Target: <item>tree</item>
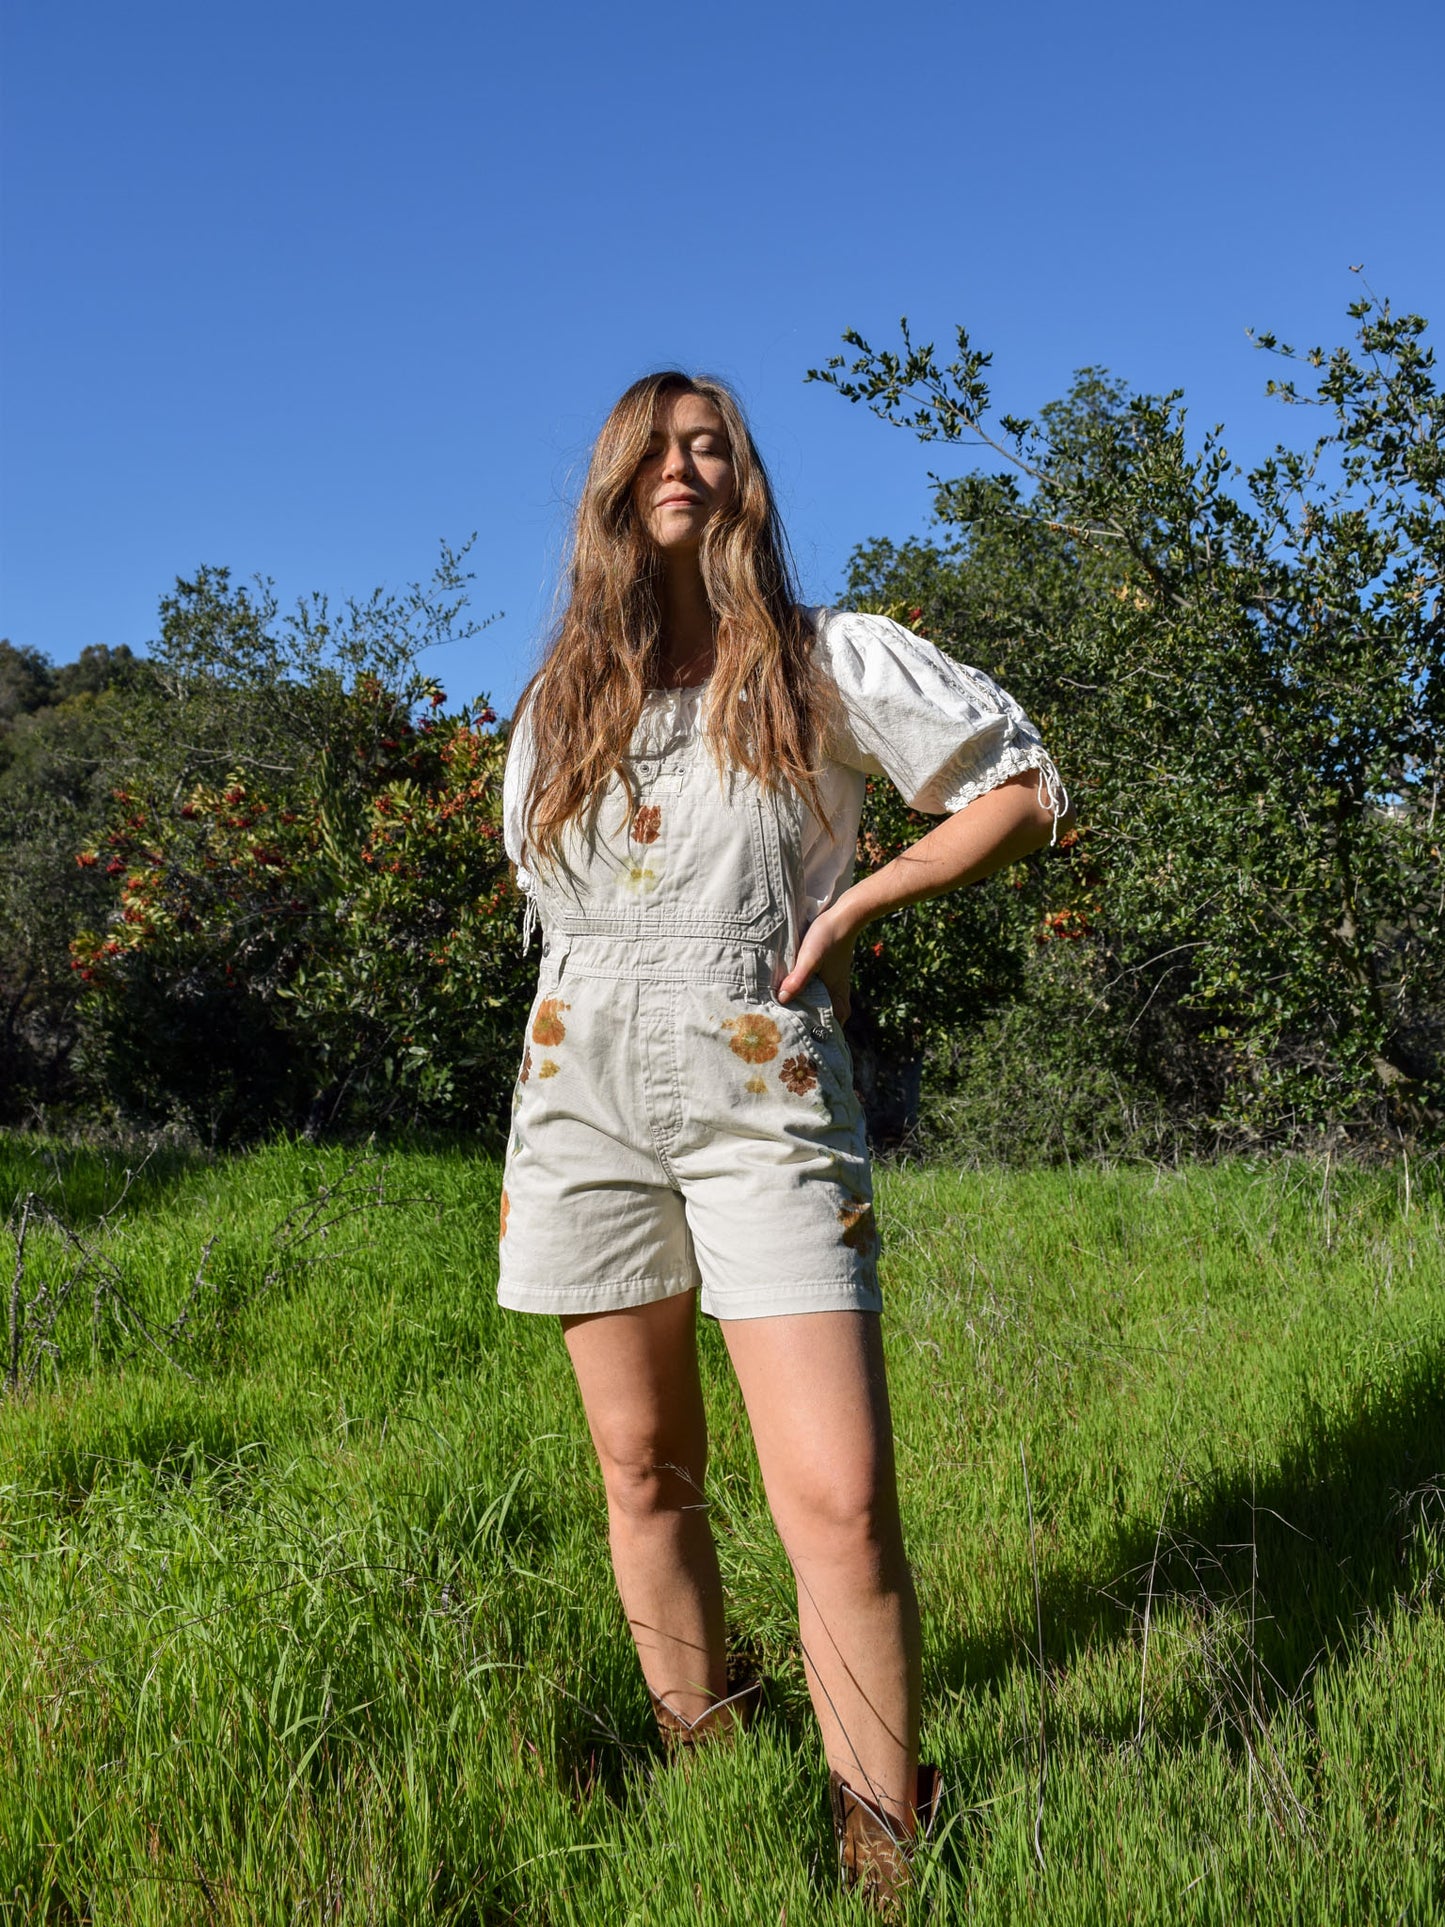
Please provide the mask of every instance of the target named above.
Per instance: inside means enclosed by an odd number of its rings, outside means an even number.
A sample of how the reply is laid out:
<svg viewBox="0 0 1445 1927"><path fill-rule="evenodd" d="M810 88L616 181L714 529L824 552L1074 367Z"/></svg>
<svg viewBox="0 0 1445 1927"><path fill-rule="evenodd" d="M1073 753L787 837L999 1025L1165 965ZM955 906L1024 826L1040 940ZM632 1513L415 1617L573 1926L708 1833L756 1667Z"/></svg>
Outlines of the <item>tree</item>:
<svg viewBox="0 0 1445 1927"><path fill-rule="evenodd" d="M444 691L416 665L423 647L468 633L461 557L447 551L431 587L332 609L318 597L281 622L267 588L255 597L220 570L203 570L164 601L155 665L170 749L154 744L129 781L115 786L103 834L73 857L80 870L112 878L109 911L73 941L92 1077L132 1116L180 1115L206 1137L223 1138L277 1124L495 1117L510 1083L514 1009L526 968L517 941L517 903L500 838L503 742L486 699L446 715Z"/></svg>
<svg viewBox="0 0 1445 1927"><path fill-rule="evenodd" d="M41 652L29 647L17 647L8 638L0 639L0 742L8 737L16 719L43 707L53 699L54 673L49 660Z"/></svg>
<svg viewBox="0 0 1445 1927"><path fill-rule="evenodd" d="M55 669L41 652L0 644L0 863L0 1117L15 1118L63 1098L69 1085L71 1056L78 1035L76 984L69 968L69 942L87 916L98 914L104 889L101 879L77 874L72 857L107 808L109 785L130 759L138 722L151 693L147 667L127 649L89 648L78 663Z"/></svg>
<svg viewBox="0 0 1445 1927"><path fill-rule="evenodd" d="M959 329L956 359L940 367L930 346L876 351L852 332L853 361L838 357L812 375L929 441L988 448L995 466L933 483L940 539L859 550L851 587L867 597L915 602L938 634L1017 692L1043 728L1081 810L1072 862L1053 868L1040 936L1076 932L1113 1032L1138 1037L1148 1075L1177 1103L1236 1135L1270 1138L1333 1121L1400 1132L1440 1125L1445 992L1444 888L1437 810L1445 720L1441 587L1445 545L1444 418L1423 322L1367 295L1351 306L1357 345L1297 354L1266 334L1258 342L1295 372L1269 385L1290 406L1316 410L1321 428L1303 451L1283 447L1247 476L1231 463L1217 428L1191 453L1181 395L1133 396L1098 370L1083 370L1070 395L1030 420L991 421L986 356Z"/></svg>
<svg viewBox="0 0 1445 1927"><path fill-rule="evenodd" d="M36 651L0 651L0 997L0 1102L13 1118L56 1103L144 1122L174 1120L215 1141L281 1124L313 1128L432 1117L484 1122L503 1110L529 971L518 941L519 907L500 840L500 782L506 742L484 697L449 713L441 686L419 666L422 650L478 632L467 614L466 552L446 549L431 583L336 605L312 596L283 618L268 583L242 587L222 568L202 568L162 601L159 639L147 659L99 647L57 671Z"/></svg>

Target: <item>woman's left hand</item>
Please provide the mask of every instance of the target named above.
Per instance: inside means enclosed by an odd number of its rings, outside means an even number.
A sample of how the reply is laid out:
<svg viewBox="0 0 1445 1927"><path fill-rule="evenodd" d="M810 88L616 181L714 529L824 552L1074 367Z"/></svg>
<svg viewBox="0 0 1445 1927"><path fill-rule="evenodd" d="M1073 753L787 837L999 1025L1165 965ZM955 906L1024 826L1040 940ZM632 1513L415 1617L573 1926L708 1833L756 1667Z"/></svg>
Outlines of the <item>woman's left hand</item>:
<svg viewBox="0 0 1445 1927"><path fill-rule="evenodd" d="M834 906L818 915L804 933L792 966L780 984L777 995L780 1002L787 1003L813 975L819 976L828 990L834 1013L840 1023L846 1021L851 1008L850 982L857 932L836 915Z"/></svg>

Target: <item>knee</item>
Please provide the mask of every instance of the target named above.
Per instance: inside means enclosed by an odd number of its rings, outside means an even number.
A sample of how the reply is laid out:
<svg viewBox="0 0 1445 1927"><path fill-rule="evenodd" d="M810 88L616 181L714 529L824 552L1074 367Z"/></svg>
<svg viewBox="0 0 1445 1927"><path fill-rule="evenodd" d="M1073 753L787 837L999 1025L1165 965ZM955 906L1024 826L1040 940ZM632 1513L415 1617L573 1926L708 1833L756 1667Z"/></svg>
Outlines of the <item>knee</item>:
<svg viewBox="0 0 1445 1927"><path fill-rule="evenodd" d="M652 1446L642 1444L599 1454L610 1513L616 1521L637 1526L704 1506L702 1466L660 1444Z"/></svg>
<svg viewBox="0 0 1445 1927"><path fill-rule="evenodd" d="M892 1485L862 1470L852 1475L839 1471L806 1480L791 1496L783 1535L795 1565L824 1565L842 1569L868 1583L892 1585L906 1569L896 1498Z"/></svg>

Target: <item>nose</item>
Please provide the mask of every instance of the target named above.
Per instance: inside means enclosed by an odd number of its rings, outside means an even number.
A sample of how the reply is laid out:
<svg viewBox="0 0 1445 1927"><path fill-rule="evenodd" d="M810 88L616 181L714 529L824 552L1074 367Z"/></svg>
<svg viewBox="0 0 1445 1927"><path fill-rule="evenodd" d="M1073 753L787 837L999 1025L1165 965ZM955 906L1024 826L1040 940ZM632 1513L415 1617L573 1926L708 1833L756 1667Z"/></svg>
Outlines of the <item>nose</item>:
<svg viewBox="0 0 1445 1927"><path fill-rule="evenodd" d="M692 474L691 454L687 446L679 441L675 441L669 444L665 452L662 470L662 479L682 479Z"/></svg>

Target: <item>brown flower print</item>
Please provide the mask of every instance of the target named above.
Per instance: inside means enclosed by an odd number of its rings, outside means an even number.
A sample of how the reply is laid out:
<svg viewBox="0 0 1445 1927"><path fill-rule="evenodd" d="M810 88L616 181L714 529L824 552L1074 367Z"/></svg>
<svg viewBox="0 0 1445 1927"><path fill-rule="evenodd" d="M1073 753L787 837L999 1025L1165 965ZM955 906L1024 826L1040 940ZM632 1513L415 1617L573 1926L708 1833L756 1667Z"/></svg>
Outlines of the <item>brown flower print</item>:
<svg viewBox="0 0 1445 1927"><path fill-rule="evenodd" d="M532 1060L530 1045L526 1045L520 1073L520 1082L525 1084L530 1077Z"/></svg>
<svg viewBox="0 0 1445 1927"><path fill-rule="evenodd" d="M818 1080L817 1068L808 1054L800 1054L784 1060L779 1073L780 1080L790 1092L801 1098L816 1087Z"/></svg>
<svg viewBox="0 0 1445 1927"><path fill-rule="evenodd" d="M878 1240L872 1202L853 1194L847 1203L839 1207L837 1215L842 1228L842 1242L846 1246L865 1255L873 1251Z"/></svg>
<svg viewBox="0 0 1445 1927"><path fill-rule="evenodd" d="M558 1074L560 1067L556 1061L550 1058L544 1058L538 1069L538 1075L540 1079L548 1079Z"/></svg>
<svg viewBox="0 0 1445 1927"><path fill-rule="evenodd" d="M661 808L656 805L643 805L637 809L633 819L631 833L634 840L640 843L649 845L655 842L660 834L661 822Z"/></svg>
<svg viewBox="0 0 1445 1927"><path fill-rule="evenodd" d="M560 1014L571 1006L555 996L541 1000L531 1030L532 1040L545 1047L555 1047L563 1041L566 1031Z"/></svg>
<svg viewBox="0 0 1445 1927"><path fill-rule="evenodd" d="M759 1095L766 1094L768 1087L765 1079L760 1076L754 1076L747 1079L744 1087L750 1094Z"/></svg>
<svg viewBox="0 0 1445 1927"><path fill-rule="evenodd" d="M508 1194L504 1187L501 1193L499 1219L499 1241L505 1237L507 1229L510 1206Z"/></svg>
<svg viewBox="0 0 1445 1927"><path fill-rule="evenodd" d="M747 1063L758 1064L770 1061L777 1055L781 1037L779 1026L762 1013L748 1013L724 1021L722 1028L731 1034L731 1050Z"/></svg>

